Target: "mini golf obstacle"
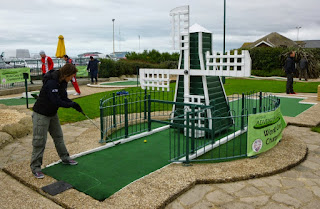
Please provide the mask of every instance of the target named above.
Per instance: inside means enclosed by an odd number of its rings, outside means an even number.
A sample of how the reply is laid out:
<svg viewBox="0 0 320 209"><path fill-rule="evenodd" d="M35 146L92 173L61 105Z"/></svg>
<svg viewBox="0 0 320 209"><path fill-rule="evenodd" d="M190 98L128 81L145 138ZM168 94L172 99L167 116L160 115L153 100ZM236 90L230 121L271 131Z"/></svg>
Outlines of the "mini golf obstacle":
<svg viewBox="0 0 320 209"><path fill-rule="evenodd" d="M171 10L172 22L172 41L175 48L176 44L180 51L179 66L177 70L167 69L140 69L140 82L143 92L120 96L114 95L110 98L103 98L100 104L102 133L100 142L109 142L123 138L128 139L132 135L138 134L142 137L157 132L157 130L152 130L152 123L163 123L167 129L173 130L169 137L170 151L170 160L188 163L199 156L209 151L207 145L210 145L212 149L228 142L239 138L240 144L233 148L233 156L226 154L224 157L229 159L239 157L247 156L247 136L249 115L266 112L277 112L276 116L278 125L283 121L280 111L276 111L280 105L280 100L274 96L253 92L235 96L237 98L227 98L220 76L249 77L251 73L251 60L249 52L244 49L239 55L237 51L232 53L228 52L224 54L212 52L212 34L206 29L196 24L189 28L189 6L183 6ZM178 75L173 100L169 99L168 95L172 96L172 90L170 86L170 75ZM219 158L212 157L208 160L223 159L219 148ZM281 138L282 127L277 132L277 138ZM129 132L130 125L135 125L135 131ZM241 150L235 155L237 147Z"/></svg>
<svg viewBox="0 0 320 209"><path fill-rule="evenodd" d="M173 24L173 33L172 40L174 44L178 44L180 51L179 66L178 70L162 69L140 69L140 80L141 90L124 94L118 94L114 93L106 96L100 100L100 117L101 137L100 142L106 144L96 149L72 157L88 155L77 159L80 165L66 168L62 164L47 168L43 171L57 179L70 183L75 188L99 200L103 200L130 183L172 162L181 162L185 164L192 162L214 161L218 162L260 154L276 145L282 137L281 133L285 125L280 110L280 100L275 96L260 92L251 92L226 96L220 76L249 77L251 69L251 59L248 51L229 53L212 53L212 39L209 31L197 25L189 28L189 5L173 9L170 13ZM175 88L170 83L170 75L179 75ZM117 146L113 145L118 142L122 143Z"/></svg>

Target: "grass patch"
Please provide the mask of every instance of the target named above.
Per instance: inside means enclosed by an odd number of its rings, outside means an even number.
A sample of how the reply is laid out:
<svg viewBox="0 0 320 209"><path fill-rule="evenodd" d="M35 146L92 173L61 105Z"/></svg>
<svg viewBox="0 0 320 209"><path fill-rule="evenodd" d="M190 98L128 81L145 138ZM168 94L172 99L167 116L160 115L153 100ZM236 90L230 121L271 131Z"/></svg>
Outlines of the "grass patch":
<svg viewBox="0 0 320 209"><path fill-rule="evenodd" d="M230 95L236 93L240 93L253 91L257 92L260 91L265 92L280 93L284 93L286 89L286 81L264 80L238 79L230 78L226 80L224 87L227 95ZM99 93L76 99L73 100L80 104L85 113L91 118L96 118L100 116L99 100L108 94L111 94L120 90L115 90L113 91ZM86 118L82 115L71 108L60 108L58 112L60 120L62 124L85 120ZM320 85L320 82L295 82L294 85L294 91L301 93L316 93L318 85ZM124 89L126 91L137 91L142 89L139 87L133 87ZM175 83L173 83L169 86L174 89L175 87Z"/></svg>
<svg viewBox="0 0 320 209"><path fill-rule="evenodd" d="M320 127L313 127L312 126L311 131L315 132L320 133Z"/></svg>
<svg viewBox="0 0 320 209"><path fill-rule="evenodd" d="M9 106L24 105L26 105L26 98L17 98L15 99L2 99L0 100L0 104L3 104ZM33 98L28 98L28 102L29 106L30 104L34 104L36 100Z"/></svg>

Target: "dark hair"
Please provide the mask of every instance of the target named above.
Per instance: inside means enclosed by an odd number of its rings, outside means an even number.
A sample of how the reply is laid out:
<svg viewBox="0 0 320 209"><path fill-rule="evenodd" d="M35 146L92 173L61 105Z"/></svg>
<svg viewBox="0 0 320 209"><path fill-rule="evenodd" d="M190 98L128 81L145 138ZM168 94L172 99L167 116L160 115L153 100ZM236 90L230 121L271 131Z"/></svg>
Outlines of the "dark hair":
<svg viewBox="0 0 320 209"><path fill-rule="evenodd" d="M93 56L90 56L90 59L93 59Z"/></svg>
<svg viewBox="0 0 320 209"><path fill-rule="evenodd" d="M69 58L68 55L64 55L63 57L65 58Z"/></svg>
<svg viewBox="0 0 320 209"><path fill-rule="evenodd" d="M72 64L68 63L66 64L62 67L59 70L60 74L59 79L61 81L65 79L65 78L70 76L78 72L77 68Z"/></svg>

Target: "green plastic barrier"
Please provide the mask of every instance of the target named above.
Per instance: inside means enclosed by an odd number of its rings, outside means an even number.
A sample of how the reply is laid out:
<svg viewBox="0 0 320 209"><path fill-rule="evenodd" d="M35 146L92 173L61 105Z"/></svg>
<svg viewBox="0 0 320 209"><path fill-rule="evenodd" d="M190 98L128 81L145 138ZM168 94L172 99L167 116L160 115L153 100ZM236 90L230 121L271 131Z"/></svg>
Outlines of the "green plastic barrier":
<svg viewBox="0 0 320 209"><path fill-rule="evenodd" d="M23 73L28 73L28 81L30 78L30 69L28 68L15 68L11 69L0 69L0 84L9 84L19 82L23 82L25 81L23 75Z"/></svg>
<svg viewBox="0 0 320 209"><path fill-rule="evenodd" d="M252 156L259 154L268 150L272 148L281 140L282 136L282 130L286 127L286 123L284 120L280 110L280 106L274 111L264 113L252 114L248 116L248 130L247 155Z"/></svg>
<svg viewBox="0 0 320 209"><path fill-rule="evenodd" d="M77 77L88 77L88 75L87 66L76 66L76 67L78 70L77 75L76 73Z"/></svg>

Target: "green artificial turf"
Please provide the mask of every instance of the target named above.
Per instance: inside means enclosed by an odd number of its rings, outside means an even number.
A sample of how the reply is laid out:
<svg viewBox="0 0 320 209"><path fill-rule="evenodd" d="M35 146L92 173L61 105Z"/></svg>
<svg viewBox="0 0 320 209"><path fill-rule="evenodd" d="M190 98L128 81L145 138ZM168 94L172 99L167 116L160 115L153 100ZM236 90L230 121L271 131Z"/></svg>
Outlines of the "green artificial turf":
<svg viewBox="0 0 320 209"><path fill-rule="evenodd" d="M260 80L246 79L228 78L230 79L226 79L226 83L224 85L225 90L227 95L238 93L240 94L253 91L258 92L263 91L261 92L283 93L287 92L286 91L286 81L270 80ZM318 85L320 85L320 82L294 82L293 87L295 92L300 93L316 93Z"/></svg>
<svg viewBox="0 0 320 209"><path fill-rule="evenodd" d="M81 157L77 158L78 164L77 166L67 166L60 163L51 167L43 169L44 173L53 177L58 180L62 180L71 184L74 188L87 194L98 200L103 200L130 183L168 164L168 153L169 145L166 130L155 134L126 143ZM146 144L143 140L147 140Z"/></svg>
<svg viewBox="0 0 320 209"><path fill-rule="evenodd" d="M24 105L26 105L26 98L18 98L16 99L2 99L0 100L0 104L3 104L9 106ZM36 99L32 98L28 98L28 104L33 104L35 103Z"/></svg>
<svg viewBox="0 0 320 209"><path fill-rule="evenodd" d="M248 92L253 91L257 92L261 91L263 92L284 93L286 88L286 81L264 80L238 79L230 78L226 79L225 90L227 95L230 95L236 93ZM115 89L115 91L99 93L80 98L73 100L79 103L86 114L91 118L96 118L100 116L99 103L100 99L106 95L110 93L120 91ZM58 113L61 123L69 123L79 121L87 119L86 118L72 109L60 108ZM294 90L299 93L317 93L317 86L320 85L320 82L295 82L294 85ZM130 91L141 90L141 87L133 87L124 89L126 91ZM175 83L173 83L169 86L174 89L175 87ZM169 110L172 107L168 107Z"/></svg>
<svg viewBox="0 0 320 209"><path fill-rule="evenodd" d="M283 116L295 117L304 111L313 106L312 104L304 104L298 103L304 99L293 98L281 97L280 98L280 104L281 112Z"/></svg>
<svg viewBox="0 0 320 209"><path fill-rule="evenodd" d="M99 85L104 85L119 86L133 85L137 85L137 81L122 81L120 82L112 82L102 83ZM138 86L140 84L139 80L138 82Z"/></svg>

